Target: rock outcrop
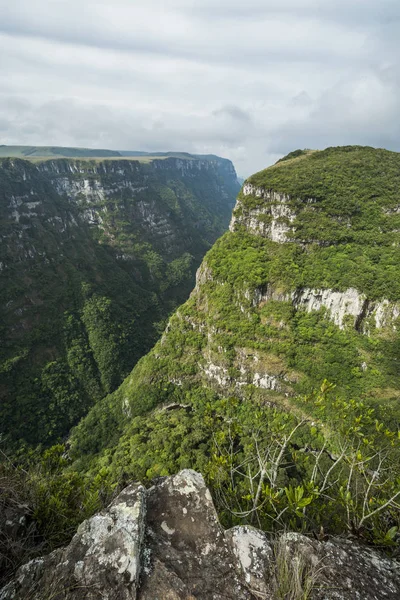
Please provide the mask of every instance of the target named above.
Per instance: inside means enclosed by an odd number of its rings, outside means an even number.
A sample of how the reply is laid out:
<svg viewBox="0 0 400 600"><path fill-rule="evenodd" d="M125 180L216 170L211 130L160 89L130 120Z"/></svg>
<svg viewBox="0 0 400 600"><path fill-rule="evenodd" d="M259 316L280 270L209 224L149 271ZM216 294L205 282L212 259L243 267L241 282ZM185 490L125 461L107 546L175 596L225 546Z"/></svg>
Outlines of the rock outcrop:
<svg viewBox="0 0 400 600"><path fill-rule="evenodd" d="M290 241L290 234L293 230L292 223L297 216L290 203L290 198L285 194L259 188L255 188L251 183L245 183L242 189L243 196L252 196L265 201L263 205L249 208L244 207L239 197L230 225L230 231L235 231L237 224L243 225L251 232L258 235L269 238L274 242L283 243Z"/></svg>
<svg viewBox="0 0 400 600"><path fill-rule="evenodd" d="M309 590L311 600L397 600L400 596L400 564L373 550L348 539L334 538L323 542L310 539L299 534L286 534L274 538L254 528L241 526L225 531L221 527L209 492L201 475L193 471L185 470L173 477L162 478L148 491L136 483L125 489L107 509L81 524L69 547L55 551L48 556L31 561L19 569L14 579L0 591L0 600L41 600L49 598L60 600L94 600L100 598L107 600L246 600L283 598L295 584Z"/></svg>
<svg viewBox="0 0 400 600"><path fill-rule="evenodd" d="M317 311L323 308L326 309L327 315L340 329L344 329L346 325L354 326L359 332L368 334L371 328L381 329L387 327L396 330L396 322L400 314L400 304L384 299L377 301L370 300L366 295L361 293L356 288L349 288L343 291L328 289L322 289L300 288L290 293L282 294L273 289L273 286L267 286L266 289L256 289L252 295L253 301L253 306L257 306L264 302L271 300L291 302L295 310L304 310L308 312ZM246 295L251 296L250 292Z"/></svg>

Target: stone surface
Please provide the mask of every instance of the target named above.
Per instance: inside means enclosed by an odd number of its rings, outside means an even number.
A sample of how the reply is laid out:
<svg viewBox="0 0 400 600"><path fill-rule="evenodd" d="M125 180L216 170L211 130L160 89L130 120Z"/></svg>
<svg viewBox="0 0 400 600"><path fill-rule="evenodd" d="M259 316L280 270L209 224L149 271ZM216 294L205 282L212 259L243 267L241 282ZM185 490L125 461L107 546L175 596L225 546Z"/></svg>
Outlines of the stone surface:
<svg viewBox="0 0 400 600"><path fill-rule="evenodd" d="M148 572L145 571L139 596L140 600L185 600L195 598L218 600L233 598L239 600L250 599L251 596L239 579L233 566L233 556L224 533L219 523L210 494L201 475L189 470L185 470L149 490L148 497L148 531L146 547L150 557L150 566Z"/></svg>
<svg viewBox="0 0 400 600"><path fill-rule="evenodd" d="M136 591L139 580L141 550L145 527L145 490L142 486L134 484L125 489L111 505L108 509L83 522L68 547L63 550L57 550L44 558L32 560L21 568L13 581L0 591L0 600L22 599L39 600L45 598L64 598L70 600L77 600L83 598L90 600L101 598L105 600L130 600L136 598Z"/></svg>
<svg viewBox="0 0 400 600"><path fill-rule="evenodd" d="M238 526L226 532L226 536L230 544L237 561L239 568L242 572L246 584L253 593L257 593L269 597L270 587L268 579L266 575L273 558L273 553L272 546L266 534L252 527L244 526Z"/></svg>
<svg viewBox="0 0 400 600"><path fill-rule="evenodd" d="M346 317L351 317L351 323L355 326L359 325L361 320L364 318L367 306L367 300L364 294L360 294L356 289L350 288L342 292L334 291L329 289L319 290L305 288L297 291L292 294L293 305L298 309L304 309L308 312L319 310L323 307L327 309L329 317L339 328L343 329Z"/></svg>
<svg viewBox="0 0 400 600"><path fill-rule="evenodd" d="M314 588L311 596L312 600L398 600L400 596L400 563L389 559L382 554L370 548L360 545L354 540L335 537L325 542L318 542L296 533L289 533L282 536L280 541L288 551L288 555L295 561L301 556L314 572L315 581Z"/></svg>
<svg viewBox="0 0 400 600"><path fill-rule="evenodd" d="M185 469L175 476L161 479L147 491L141 485L132 485L125 489L107 509L83 523L67 548L57 550L48 556L31 561L19 569L13 581L0 591L0 600L41 600L49 598L56 600L135 600L254 600L260 598L274 600L288 596L281 593L288 579L294 581L303 567L301 582L312 581L311 592L309 596L289 596L295 598L307 597L311 600L398 600L400 596L400 563L351 539L333 538L323 542L311 539L296 533L287 533L274 538L252 527L241 525L225 532L220 526L210 494L201 475Z"/></svg>
<svg viewBox="0 0 400 600"><path fill-rule="evenodd" d="M381 329L387 327L396 330L397 326L396 322L400 315L400 306L398 302L392 302L386 299L379 301L371 301L363 294L354 288L349 288L343 291L337 291L330 289L299 288L290 293L281 293L269 285L262 288L256 288L251 294L248 290L245 297L252 302L252 306L258 306L271 300L282 302L291 302L295 309L310 312L326 309L327 317L331 320L341 329L350 326L355 328L361 333L368 334L371 328Z"/></svg>
<svg viewBox="0 0 400 600"><path fill-rule="evenodd" d="M235 231L237 223L244 224L249 231L263 237L267 237L273 241L279 243L284 243L290 240L290 235L293 230L292 224L296 217L296 213L292 209L290 205L290 199L287 195L276 192L254 187L252 184L245 183L242 189L243 196L253 196L265 199L265 204L261 207L256 207L249 209L245 209L242 203L238 200L236 206L230 225L230 231ZM237 217L235 213L239 208L242 212L241 216Z"/></svg>

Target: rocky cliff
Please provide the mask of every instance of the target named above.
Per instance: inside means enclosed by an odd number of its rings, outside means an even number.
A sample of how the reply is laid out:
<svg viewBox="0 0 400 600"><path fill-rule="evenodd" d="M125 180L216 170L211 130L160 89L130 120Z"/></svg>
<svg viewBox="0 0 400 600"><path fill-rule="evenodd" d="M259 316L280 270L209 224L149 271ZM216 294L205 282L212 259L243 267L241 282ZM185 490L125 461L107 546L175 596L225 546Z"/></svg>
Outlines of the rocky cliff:
<svg viewBox="0 0 400 600"><path fill-rule="evenodd" d="M226 531L221 527L209 492L201 475L185 469L177 475L159 480L148 490L138 484L127 486L106 510L83 522L68 547L56 550L50 555L35 559L21 567L12 581L0 591L0 600L42 600L50 597L56 600L94 599L115 600L195 600L246 600L287 598L317 600L398 600L400 593L400 563L351 540L335 537L320 541L293 533L270 536L252 527L235 527Z"/></svg>
<svg viewBox="0 0 400 600"><path fill-rule="evenodd" d="M138 160L123 158L110 160L72 158L29 161L13 158L0 159L0 375L0 431L11 443L48 443L65 435L94 402L115 389L136 362L153 345L163 321L178 304L186 299L193 285L195 271L207 249L227 227L238 186L235 172L231 162L215 157L188 157Z"/></svg>

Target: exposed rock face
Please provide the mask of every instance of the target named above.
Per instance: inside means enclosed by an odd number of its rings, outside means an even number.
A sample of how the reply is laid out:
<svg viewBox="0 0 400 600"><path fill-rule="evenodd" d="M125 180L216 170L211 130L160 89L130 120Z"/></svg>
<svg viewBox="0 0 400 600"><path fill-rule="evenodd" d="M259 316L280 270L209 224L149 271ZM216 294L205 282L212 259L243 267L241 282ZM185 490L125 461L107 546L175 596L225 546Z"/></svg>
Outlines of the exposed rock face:
<svg viewBox="0 0 400 600"><path fill-rule="evenodd" d="M241 377L232 378L227 368L210 362L203 368L203 372L209 380L214 380L219 386L226 387L232 384L238 387L251 384L258 388L269 390L277 390L281 388L280 384L276 376L266 373L252 372L243 365L240 369Z"/></svg>
<svg viewBox="0 0 400 600"><path fill-rule="evenodd" d="M286 534L274 540L266 534L251 527L241 526L225 531L221 528L209 493L201 475L186 469L175 476L162 479L146 492L141 485L131 485L123 491L107 510L82 523L70 545L47 556L27 563L17 573L15 579L0 591L0 600L42 600L49 597L60 600L96 599L117 600L251 600L257 598L280 599L284 583L279 565L283 559L294 579L300 563L306 565L306 575L313 582L311 600L398 600L400 593L400 565L373 550L346 539L334 538L326 542L311 540L299 534Z"/></svg>
<svg viewBox="0 0 400 600"><path fill-rule="evenodd" d="M327 316L342 330L347 324L356 328L362 333L368 333L371 326L380 329L387 326L396 329L395 321L400 315L400 304L385 299L378 301L370 301L366 295L353 288L349 288L342 292L329 289L322 289L300 288L291 293L283 294L274 290L270 285L264 290L256 289L253 295L253 306L257 306L263 302L274 300L291 302L296 310L317 311L324 307L327 311Z"/></svg>
<svg viewBox="0 0 400 600"><path fill-rule="evenodd" d="M250 232L269 238L273 241L280 243L290 241L290 234L293 230L292 224L296 216L296 214L290 204L290 198L284 194L259 188L255 188L252 184L245 183L242 190L243 196L254 196L265 200L265 205L261 207L257 207L250 209L245 209L239 199L236 205L235 212L232 218L229 230L234 231L237 223L244 224ZM240 217L236 215L241 211Z"/></svg>
<svg viewBox="0 0 400 600"><path fill-rule="evenodd" d="M366 298L355 289L351 288L343 292L337 292L330 290L319 290L307 289L301 290L292 294L293 303L296 308L301 308L309 312L313 310L319 310L324 306L327 310L329 315L333 322L343 329L345 317L350 316L353 320L354 325L365 314Z"/></svg>

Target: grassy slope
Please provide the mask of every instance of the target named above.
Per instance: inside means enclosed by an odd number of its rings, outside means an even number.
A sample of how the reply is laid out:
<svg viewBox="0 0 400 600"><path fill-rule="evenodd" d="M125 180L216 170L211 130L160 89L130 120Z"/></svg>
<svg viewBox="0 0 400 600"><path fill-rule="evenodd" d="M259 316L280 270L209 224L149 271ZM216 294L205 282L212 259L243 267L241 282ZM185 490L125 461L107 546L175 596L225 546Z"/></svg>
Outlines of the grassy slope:
<svg viewBox="0 0 400 600"><path fill-rule="evenodd" d="M62 158L101 157L118 157L120 156L119 152L110 150L67 147L37 146L12 146L2 145L0 148L0 157L14 157L28 159L39 158Z"/></svg>
<svg viewBox="0 0 400 600"><path fill-rule="evenodd" d="M208 160L222 160L214 155L194 155L184 152L151 152L129 151L117 151L105 149L97 149L70 147L46 146L0 145L0 157L9 157L20 158L36 162L60 158L77 158L87 160L95 160L98 162L106 158L109 160L119 160L123 159L130 160L134 159L146 163L156 159L160 160L173 157L185 160L192 160L196 158L202 158Z"/></svg>

